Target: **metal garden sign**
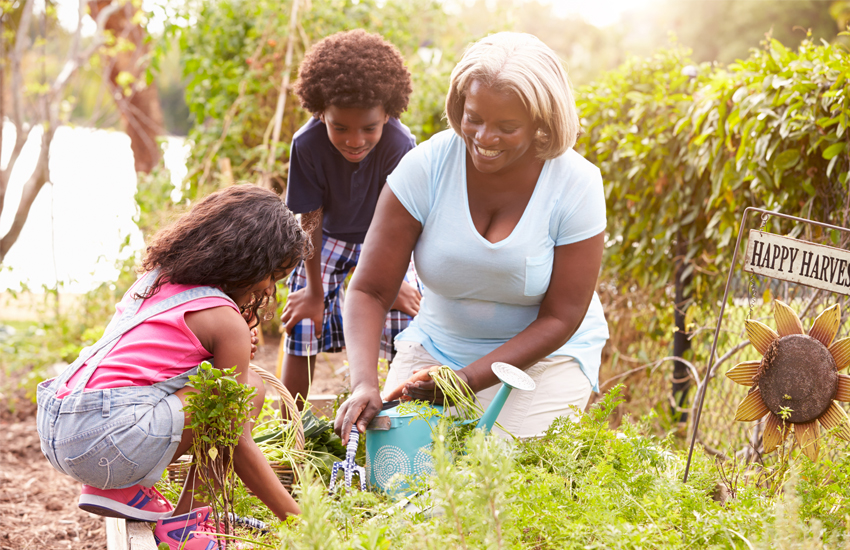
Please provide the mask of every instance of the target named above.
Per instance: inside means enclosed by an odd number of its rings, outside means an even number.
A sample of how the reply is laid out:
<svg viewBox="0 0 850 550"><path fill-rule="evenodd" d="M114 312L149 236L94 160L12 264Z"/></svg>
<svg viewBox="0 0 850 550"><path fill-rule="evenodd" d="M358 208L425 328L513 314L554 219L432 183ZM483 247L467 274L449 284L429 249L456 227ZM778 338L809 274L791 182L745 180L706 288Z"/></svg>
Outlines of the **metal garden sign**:
<svg viewBox="0 0 850 550"><path fill-rule="evenodd" d="M818 459L818 443L821 427L834 431L836 436L850 441L850 419L836 401L850 401L850 377L837 372L850 365L850 338L835 340L840 324L841 314L838 304L825 308L806 334L796 311L778 299L774 300L774 317L776 329L751 318L755 300L752 295L755 275L806 286L832 293L850 295L850 251L763 231L770 216L817 226L823 229L850 233L850 229L757 208L751 207L744 211L711 348L704 382L700 385L692 437L683 481L687 481L708 384L714 371L717 343L745 225L750 212L762 213L761 229L750 230L743 269L751 274L750 309L746 322L746 331L751 345L759 352L761 359L739 363L725 374L734 382L750 389L738 407L735 420L745 422L765 419L763 435L763 451L772 452L792 432L804 453L813 460Z"/></svg>

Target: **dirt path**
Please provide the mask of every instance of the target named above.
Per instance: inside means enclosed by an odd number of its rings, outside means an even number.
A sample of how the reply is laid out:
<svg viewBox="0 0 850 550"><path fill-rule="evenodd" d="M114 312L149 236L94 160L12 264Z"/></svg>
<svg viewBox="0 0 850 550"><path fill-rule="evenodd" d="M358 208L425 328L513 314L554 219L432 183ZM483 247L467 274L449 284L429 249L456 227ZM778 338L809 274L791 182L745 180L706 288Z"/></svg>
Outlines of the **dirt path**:
<svg viewBox="0 0 850 550"><path fill-rule="evenodd" d="M310 394L337 394L348 387L347 368L345 361L345 352L332 354L324 353L318 356L311 390ZM280 340L276 338L271 338L267 336L264 345L259 348L252 363L262 366L274 374L276 369Z"/></svg>
<svg viewBox="0 0 850 550"><path fill-rule="evenodd" d="M80 510L77 506L80 487L76 481L54 470L42 455L35 425L35 406L27 400L20 400L26 404L11 415L0 405L0 550L48 550L59 549L92 550L105 548L105 527L103 518ZM337 393L348 385L345 376L344 353L320 356L317 362L313 393ZM275 370L279 340L269 338L258 351L253 362L272 372Z"/></svg>
<svg viewBox="0 0 850 550"><path fill-rule="evenodd" d="M80 484L54 470L41 453L35 426L34 406L28 417L21 419L20 411L16 419L0 420L0 499L0 549L6 550L45 549L102 549L105 545L105 530L103 518L82 511L76 506Z"/></svg>

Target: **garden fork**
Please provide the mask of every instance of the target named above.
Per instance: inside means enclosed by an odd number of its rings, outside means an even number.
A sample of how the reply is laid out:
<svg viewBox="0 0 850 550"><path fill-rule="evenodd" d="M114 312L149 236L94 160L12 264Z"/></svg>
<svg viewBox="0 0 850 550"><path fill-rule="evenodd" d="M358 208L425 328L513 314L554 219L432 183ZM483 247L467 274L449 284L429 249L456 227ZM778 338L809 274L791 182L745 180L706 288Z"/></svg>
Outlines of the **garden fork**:
<svg viewBox="0 0 850 550"><path fill-rule="evenodd" d="M352 476L357 471L360 481L360 490L366 491L365 471L364 467L360 466L355 463L355 455L358 447L359 439L359 432L356 426L352 426L352 429L349 438L346 451L346 457L344 461L334 463L331 475L329 490L329 494L333 494L335 488L338 471L342 469L344 473L344 481L346 486L350 487L352 482Z"/></svg>

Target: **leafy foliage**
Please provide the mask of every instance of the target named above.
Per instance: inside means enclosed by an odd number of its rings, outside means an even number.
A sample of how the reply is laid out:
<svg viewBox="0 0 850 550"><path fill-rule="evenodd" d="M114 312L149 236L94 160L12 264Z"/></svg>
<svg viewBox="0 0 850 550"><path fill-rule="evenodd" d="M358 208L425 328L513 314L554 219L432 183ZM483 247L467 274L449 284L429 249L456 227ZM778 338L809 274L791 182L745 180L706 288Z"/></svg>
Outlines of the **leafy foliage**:
<svg viewBox="0 0 850 550"><path fill-rule="evenodd" d="M848 175L849 165L847 125L850 118L850 103L846 91L846 76L850 70L850 55L841 47L804 41L796 52L773 40L768 40L748 58L725 69L705 64L694 66L685 48L664 49L648 59L633 58L592 85L580 89L577 95L585 133L579 141L579 149L601 169L606 183L608 238L602 279L612 282L621 293L640 288L664 288L675 282L675 262L684 262L681 279L690 278L690 292L706 303L716 303L726 279L720 276L728 266L719 261L733 243L740 214L746 206L760 206L845 225L850 221ZM654 306L659 310L667 308L671 295L662 295Z"/></svg>
<svg viewBox="0 0 850 550"><path fill-rule="evenodd" d="M193 145L189 163L189 197L201 196L232 179L256 180L260 162L267 149L284 64L291 3L226 0L222 2L203 2L197 13L183 13L184 23L176 19L170 23L169 31L178 35L187 82L186 99L196 124L188 136ZM330 0L323 2L301 3L291 83L296 80L298 63L311 43L335 32L357 28L380 33L403 53L414 76L414 90L409 109L401 118L419 139L425 139L445 127L442 117L442 103L450 71L454 64L451 55L437 54L427 48L420 53L420 45L438 46L440 31L446 25L446 16L437 1L417 2L410 0L377 1ZM285 187L288 146L292 136L311 114L300 110L298 98L291 93L287 96L280 144L273 170L275 185L281 189ZM232 167L232 176L222 169L221 161L226 158Z"/></svg>
<svg viewBox="0 0 850 550"><path fill-rule="evenodd" d="M188 427L194 434L192 454L207 497L213 506L216 526L222 520L227 534L233 531L228 513L233 513L234 495L236 480L233 463L233 452L249 420L255 388L238 383L234 375L236 367L220 370L205 361L198 368L197 374L189 376L188 386L196 390L188 393L184 409L191 417Z"/></svg>
<svg viewBox="0 0 850 550"><path fill-rule="evenodd" d="M850 541L843 503L850 495L846 478L850 457L845 453L828 465L813 463L795 451L790 459L791 479L781 476L768 477L736 464L734 496L718 497L725 479L712 459L697 451L688 484L681 483L686 454L671 447L672 441L646 435L644 422L628 423L614 431L607 424L620 399L618 387L576 422L558 419L543 437L514 444L479 432L472 433L458 452L448 445L447 426L444 422L435 435L432 451L434 474L419 486L420 492L399 503L390 503L385 496L351 491L336 499L326 498L322 485L308 479L301 486L302 517L281 527L281 540L285 548L428 548L577 548L841 548Z"/></svg>
<svg viewBox="0 0 850 550"><path fill-rule="evenodd" d="M790 50L772 38L747 59L731 65L727 71L718 71L697 102L692 106L687 130L692 137L691 161L698 171L709 175L712 185L708 206L714 210L710 225L732 227L741 201L730 200L728 195L747 191L756 205L761 204L770 209L800 213L822 221L847 225L850 219L847 201L850 165L847 128L850 123L850 100L847 96L847 75L850 68L850 57L843 48L804 41L797 51Z"/></svg>
<svg viewBox="0 0 850 550"><path fill-rule="evenodd" d="M689 66L699 75L684 49L661 50L651 58L632 58L615 71L607 72L596 84L578 90L577 100L584 130L578 145L585 156L601 169L605 183L608 224L608 241L606 245L605 278L627 288L631 285L642 287L664 287L672 281L674 265L669 260L678 232L684 228L685 237L702 240L710 248L714 242L700 230L705 228L708 216L703 210L708 185L699 180L687 157L687 137L678 132L677 124L685 117L696 86L709 70L703 66L696 82L681 71Z"/></svg>

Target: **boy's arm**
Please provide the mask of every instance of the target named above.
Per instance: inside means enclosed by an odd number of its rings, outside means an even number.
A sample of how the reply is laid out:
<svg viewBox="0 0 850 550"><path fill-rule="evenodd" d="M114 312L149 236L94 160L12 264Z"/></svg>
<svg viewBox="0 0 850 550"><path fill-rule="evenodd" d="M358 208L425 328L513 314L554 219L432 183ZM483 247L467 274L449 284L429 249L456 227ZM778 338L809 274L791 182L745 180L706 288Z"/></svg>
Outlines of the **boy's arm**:
<svg viewBox="0 0 850 550"><path fill-rule="evenodd" d="M417 288L413 285L403 280L398 294L391 308L391 309L400 311L414 317L418 314L422 297Z"/></svg>
<svg viewBox="0 0 850 550"><path fill-rule="evenodd" d="M313 247L313 254L305 260L306 282L306 287L290 294L287 299L281 318L286 333L290 334L295 325L303 319L309 319L313 321L317 337L321 335L324 315L324 292L321 274L322 227L323 211L319 209L301 215L301 226L310 236Z"/></svg>

